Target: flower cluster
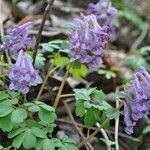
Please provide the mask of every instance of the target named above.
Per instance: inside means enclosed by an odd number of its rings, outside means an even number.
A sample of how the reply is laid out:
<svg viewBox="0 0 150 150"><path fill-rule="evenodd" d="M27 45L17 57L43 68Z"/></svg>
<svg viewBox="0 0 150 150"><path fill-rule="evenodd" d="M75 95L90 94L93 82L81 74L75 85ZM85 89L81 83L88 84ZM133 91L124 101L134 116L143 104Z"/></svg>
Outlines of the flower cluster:
<svg viewBox="0 0 150 150"><path fill-rule="evenodd" d="M112 36L114 32L114 28L112 24L112 20L118 11L114 8L113 8L110 0L101 0L96 4L89 4L89 5L86 16L82 16L81 19L75 19L75 27L72 31L70 40L71 46L70 54L71 60L72 61L78 61L81 63L86 64L91 71L97 70L99 66L102 62L102 58L105 48L105 46L107 42Z"/></svg>
<svg viewBox="0 0 150 150"><path fill-rule="evenodd" d="M105 46L106 43L108 39L108 35L105 29L106 28L101 27L98 23L95 15L91 14L92 15L84 16L80 19L75 19L75 22L76 28L72 31L70 40L71 44L71 48L70 53L71 61L75 61L76 60L80 62L81 63L86 64L89 68L91 70L97 70L97 69L102 62L102 60L101 58L104 52Z"/></svg>
<svg viewBox="0 0 150 150"><path fill-rule="evenodd" d="M30 42L31 42L31 38L29 37L28 36L28 29L31 25L33 23L29 22L20 26L17 26L11 29L8 29L7 31L7 35L5 39L3 41L2 45L0 45L0 52L2 52L6 49L10 49L13 53L17 53L18 52L22 49L26 49Z"/></svg>
<svg viewBox="0 0 150 150"><path fill-rule="evenodd" d="M115 17L117 13L117 9L116 9L113 7L112 6L111 0L101 0L96 4L91 3L88 5L87 14L87 15L91 14L95 14L97 17L98 21L99 21L104 24L100 24L102 25L112 25L112 21L114 17Z"/></svg>
<svg viewBox="0 0 150 150"><path fill-rule="evenodd" d="M0 47L0 52L2 52L6 49L9 49L14 53L18 54L18 57L15 64L9 74L9 79L11 80L11 84L9 85L9 89L11 90L15 90L24 94L28 93L29 91L29 87L32 85L36 85L40 83L41 83L41 79L39 75L38 76L38 71L35 70L32 64L32 61L25 53L22 49L26 49L29 45L31 41L31 38L28 37L28 29L31 25L33 23L29 22L20 26L17 26L11 29L8 29L7 34L8 32L8 34Z"/></svg>
<svg viewBox="0 0 150 150"><path fill-rule="evenodd" d="M134 79L131 82L131 87L125 90L124 92L126 99L126 103L124 106L124 120L126 125L125 132L129 134L133 133L133 128L136 124L136 123L139 119L143 118L143 116L148 114L150 110L150 74L147 72L145 68L142 68L142 70L138 72L134 75Z"/></svg>
<svg viewBox="0 0 150 150"><path fill-rule="evenodd" d="M9 74L9 78L11 81L11 83L9 87L10 90L15 90L24 94L28 93L29 91L29 86L32 85L36 85L40 83L41 83L41 79L40 76L39 76L37 71L33 68L32 61L25 53L21 50L18 55L18 57L16 63L13 67L10 73Z"/></svg>
<svg viewBox="0 0 150 150"><path fill-rule="evenodd" d="M105 26L105 29L106 27L108 31L106 32L109 32L109 39L111 40L115 39L116 35L115 28L113 25L112 21L116 15L118 11L113 6L112 8L112 4L111 0L101 0L96 4L90 3L88 6L87 12L88 16L90 14L95 14L97 18L97 19L101 26Z"/></svg>

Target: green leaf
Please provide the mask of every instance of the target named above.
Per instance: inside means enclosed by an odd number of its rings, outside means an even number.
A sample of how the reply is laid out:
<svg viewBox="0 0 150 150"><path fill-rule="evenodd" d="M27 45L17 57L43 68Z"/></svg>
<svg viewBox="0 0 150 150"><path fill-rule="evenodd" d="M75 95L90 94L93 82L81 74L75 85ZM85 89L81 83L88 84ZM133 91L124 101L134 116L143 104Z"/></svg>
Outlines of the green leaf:
<svg viewBox="0 0 150 150"><path fill-rule="evenodd" d="M100 105L101 108L105 110L108 110L112 108L112 106L105 101L102 101L102 103Z"/></svg>
<svg viewBox="0 0 150 150"><path fill-rule="evenodd" d="M77 150L77 146L76 148L75 144L69 144L65 143L62 147L59 148L59 150Z"/></svg>
<svg viewBox="0 0 150 150"><path fill-rule="evenodd" d="M25 133L25 136L23 141L23 145L25 149L30 149L34 147L36 143L36 137L32 134L31 130L27 130Z"/></svg>
<svg viewBox="0 0 150 150"><path fill-rule="evenodd" d="M12 131L8 134L8 138L12 138L27 130L27 128L19 128L17 129Z"/></svg>
<svg viewBox="0 0 150 150"><path fill-rule="evenodd" d="M45 51L52 52L56 49L57 50L59 50L62 42L64 41L61 40L56 40L46 43L41 44L42 47Z"/></svg>
<svg viewBox="0 0 150 150"><path fill-rule="evenodd" d="M95 99L98 103L99 101L99 104L102 104L100 103L106 99L106 96L105 95L102 91L101 89L101 91L95 90L93 97L94 95L94 101Z"/></svg>
<svg viewBox="0 0 150 150"><path fill-rule="evenodd" d="M39 69L41 69L45 64L46 59L45 58L43 55L44 54L39 54L36 56L35 63L35 67Z"/></svg>
<svg viewBox="0 0 150 150"><path fill-rule="evenodd" d="M35 150L43 150L43 139L37 139L35 147Z"/></svg>
<svg viewBox="0 0 150 150"><path fill-rule="evenodd" d="M13 111L13 108L9 107L6 105L0 105L0 117L3 117L9 114Z"/></svg>
<svg viewBox="0 0 150 150"><path fill-rule="evenodd" d="M81 89L74 89L73 91L75 92L75 96L76 100L86 100L90 101L91 99L90 95L93 93L96 88L92 88L88 89L83 88Z"/></svg>
<svg viewBox="0 0 150 150"><path fill-rule="evenodd" d="M109 70L105 70L101 69L98 73L106 76L104 77L107 79L115 78L116 76L116 75L113 71Z"/></svg>
<svg viewBox="0 0 150 150"><path fill-rule="evenodd" d="M54 58L53 62L52 62L54 66L60 66L69 64L70 61L68 57L62 56L58 53L56 54L54 54Z"/></svg>
<svg viewBox="0 0 150 150"><path fill-rule="evenodd" d="M40 107L36 105L35 105L28 107L28 110L31 112L38 112L40 109Z"/></svg>
<svg viewBox="0 0 150 150"><path fill-rule="evenodd" d="M126 64L127 62L127 66L128 64L134 71L135 69L135 71L140 69L141 67L142 66L146 68L148 67L148 65L144 58L143 58L139 56L131 55L133 56L131 56L128 58Z"/></svg>
<svg viewBox="0 0 150 150"><path fill-rule="evenodd" d="M61 147L62 145L61 141L60 140L56 138L52 138L51 140L52 142L55 146L56 147Z"/></svg>
<svg viewBox="0 0 150 150"><path fill-rule="evenodd" d="M77 116L83 117L85 113L85 109L83 103L85 102L81 100L77 100L79 101L76 101L76 110L75 111Z"/></svg>
<svg viewBox="0 0 150 150"><path fill-rule="evenodd" d="M37 137L42 138L46 138L47 137L43 130L41 130L41 129L36 127L32 127L31 131L32 131L33 134Z"/></svg>
<svg viewBox="0 0 150 150"><path fill-rule="evenodd" d="M11 118L12 122L17 123L22 123L27 117L27 111L25 109L21 108L17 109L16 110L12 112L12 114Z"/></svg>
<svg viewBox="0 0 150 150"><path fill-rule="evenodd" d="M6 92L10 95L11 98L16 98L20 97L20 93L12 91L7 90L9 91Z"/></svg>
<svg viewBox="0 0 150 150"><path fill-rule="evenodd" d="M55 113L54 112L50 112L42 108L41 108L39 112L38 111L38 115L40 119L42 122L42 123L46 124L53 123L55 120L57 118Z"/></svg>
<svg viewBox="0 0 150 150"><path fill-rule="evenodd" d="M15 99L9 99L4 101L0 103L0 105L11 106L17 104L19 100L18 98L13 98Z"/></svg>
<svg viewBox="0 0 150 150"><path fill-rule="evenodd" d="M116 109L112 107L112 108L107 109L106 112L106 116L110 119L115 119L119 117L119 113Z"/></svg>
<svg viewBox="0 0 150 150"><path fill-rule="evenodd" d="M9 95L5 92L7 91L0 91L0 101L3 100L10 98L9 97Z"/></svg>
<svg viewBox="0 0 150 150"><path fill-rule="evenodd" d="M26 126L29 128L35 127L40 128L43 126L36 121L29 119L27 120L25 120Z"/></svg>
<svg viewBox="0 0 150 150"><path fill-rule="evenodd" d="M81 78L82 77L86 77L86 76L88 73L88 69L85 65L81 64L80 67L71 67L69 68L69 72L72 76L73 78L77 80Z"/></svg>
<svg viewBox="0 0 150 150"><path fill-rule="evenodd" d="M10 132L13 128L14 125L12 121L11 123L11 114L8 115L4 117L0 118L0 129L2 129L4 131Z"/></svg>
<svg viewBox="0 0 150 150"><path fill-rule="evenodd" d="M15 139L13 141L12 146L17 149L21 147L19 146L21 146L26 135L26 133L24 132L15 137Z"/></svg>
<svg viewBox="0 0 150 150"><path fill-rule="evenodd" d="M56 124L52 123L51 124L47 124L49 125L44 129L46 133L50 133L51 134L54 130L54 129L56 126Z"/></svg>
<svg viewBox="0 0 150 150"><path fill-rule="evenodd" d="M144 134L150 133L150 125L146 126L142 132Z"/></svg>
<svg viewBox="0 0 150 150"><path fill-rule="evenodd" d="M77 148L72 139L71 140L68 136L64 136L62 140L63 145L58 149L61 150L77 150Z"/></svg>
<svg viewBox="0 0 150 150"><path fill-rule="evenodd" d="M147 55L150 53L150 46L145 46L140 49L140 50L142 54Z"/></svg>
<svg viewBox="0 0 150 150"><path fill-rule="evenodd" d="M94 108L95 107L90 107L92 108L88 109L85 115L84 122L86 125L91 126L95 125L100 119L100 111L99 110Z"/></svg>
<svg viewBox="0 0 150 150"><path fill-rule="evenodd" d="M48 105L43 103L42 105L38 105L45 110L50 112L54 112L56 110L54 108Z"/></svg>
<svg viewBox="0 0 150 150"><path fill-rule="evenodd" d="M52 140L49 139L45 139L43 142L43 150L55 150L55 145Z"/></svg>

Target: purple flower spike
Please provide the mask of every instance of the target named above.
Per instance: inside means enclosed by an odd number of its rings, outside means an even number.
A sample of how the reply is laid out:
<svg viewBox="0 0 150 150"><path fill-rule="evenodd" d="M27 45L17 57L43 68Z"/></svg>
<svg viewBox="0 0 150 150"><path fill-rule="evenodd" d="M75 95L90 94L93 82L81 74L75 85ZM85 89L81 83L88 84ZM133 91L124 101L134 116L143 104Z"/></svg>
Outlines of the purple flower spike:
<svg viewBox="0 0 150 150"><path fill-rule="evenodd" d="M11 81L11 83L9 87L10 90L15 90L24 94L28 93L29 92L29 88L31 85L35 85L34 86L40 83L41 83L42 79L41 78L38 74L38 71L35 70L32 64L32 60L21 50L18 55L18 57L16 63L13 67L10 73L9 74L9 78Z"/></svg>
<svg viewBox="0 0 150 150"><path fill-rule="evenodd" d="M131 87L130 87L124 91L125 96L126 100L126 104L127 103L124 107L125 107L124 114L124 118L126 126L125 130L127 134L132 133L133 127L131 129L131 123L128 123L130 122L125 120L127 120L126 118L128 117L128 121L129 120L132 122L136 122L140 119L143 118L144 115L148 115L150 110L150 75L145 68L142 68L142 70L136 73L134 76L133 80L131 82ZM128 109L130 109L130 113L128 112L127 111L127 106L128 104ZM126 130L129 129L131 130Z"/></svg>
<svg viewBox="0 0 150 150"><path fill-rule="evenodd" d="M26 23L20 26L17 26L13 28L7 30L7 34L6 38L3 42L1 46L0 44L0 52L2 52L6 49L10 49L13 53L17 53L18 52L22 49L26 49L30 43L31 42L31 38L29 37L28 36L28 29L32 24L33 23L30 22Z"/></svg>
<svg viewBox="0 0 150 150"><path fill-rule="evenodd" d="M79 62L87 65L91 71L97 70L99 66L102 62L102 57L105 49L105 45L108 39L108 35L104 28L99 25L98 23L95 15L89 15L87 16L83 16L83 18L79 19L75 19L75 22L76 28L72 31L70 40L71 46L70 54L71 60L72 61L79 61Z"/></svg>

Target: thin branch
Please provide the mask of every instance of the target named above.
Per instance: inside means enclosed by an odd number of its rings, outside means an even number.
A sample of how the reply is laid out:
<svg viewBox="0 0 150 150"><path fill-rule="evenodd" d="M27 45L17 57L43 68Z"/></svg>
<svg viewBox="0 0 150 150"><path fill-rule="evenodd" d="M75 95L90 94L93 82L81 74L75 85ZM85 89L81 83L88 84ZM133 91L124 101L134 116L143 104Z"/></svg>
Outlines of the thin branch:
<svg viewBox="0 0 150 150"><path fill-rule="evenodd" d="M102 127L100 130L100 131L102 134L106 142L107 150L111 150L111 145L109 143L109 138L106 132ZM101 126L97 121L96 125L99 127Z"/></svg>
<svg viewBox="0 0 150 150"><path fill-rule="evenodd" d="M44 13L40 26L37 37L36 42L33 49L34 50L33 53L33 66L35 63L35 61L38 49L41 38L41 36L44 26L46 19L49 13L51 12L53 4L55 0L49 0L49 1Z"/></svg>
<svg viewBox="0 0 150 150"><path fill-rule="evenodd" d="M103 128L108 121L108 119L106 119L99 128L96 129L90 136L85 139L78 145L78 149L79 149L84 145L98 133L101 129L102 128Z"/></svg>
<svg viewBox="0 0 150 150"><path fill-rule="evenodd" d="M61 94L65 84L67 77L69 72L68 69L67 69L62 81L61 85L58 92L56 97L55 100L54 105L53 105L55 109L56 109L59 103Z"/></svg>
<svg viewBox="0 0 150 150"><path fill-rule="evenodd" d="M118 133L119 137L121 137L131 140L135 142L140 142L141 141L141 137L137 138L130 136L126 134L120 133ZM88 127L80 123L76 123L76 124L78 127L88 129L89 128L90 130L94 130L94 131L98 128L95 127ZM68 121L69 120L59 119L61 118L57 119L57 122L63 122L61 123L69 124L73 125L73 123ZM114 135L115 134L113 129L111 132L110 130L106 130L108 133L109 131L109 133Z"/></svg>
<svg viewBox="0 0 150 150"><path fill-rule="evenodd" d="M49 68L48 72L45 78L44 79L43 83L36 98L36 100L37 102L40 98L46 83L49 77L58 67L59 66L56 67L52 69L51 68L50 66L50 70Z"/></svg>

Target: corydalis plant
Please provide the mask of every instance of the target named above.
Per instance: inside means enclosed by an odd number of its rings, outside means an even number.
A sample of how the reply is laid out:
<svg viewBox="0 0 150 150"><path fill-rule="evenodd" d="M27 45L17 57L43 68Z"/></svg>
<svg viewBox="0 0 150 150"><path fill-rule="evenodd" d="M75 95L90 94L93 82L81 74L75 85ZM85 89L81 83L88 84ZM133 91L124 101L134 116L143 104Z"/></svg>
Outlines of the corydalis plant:
<svg viewBox="0 0 150 150"><path fill-rule="evenodd" d="M102 58L101 58L103 54L105 49L105 45L108 39L108 35L104 28L99 25L98 23L95 15L89 15L87 16L83 16L80 20L79 18L77 19L76 17L75 22L76 28L72 31L70 40L71 44L71 48L70 53L71 61L77 61L88 66L90 70L97 70L97 69L102 62Z"/></svg>
<svg viewBox="0 0 150 150"><path fill-rule="evenodd" d="M17 26L13 28L7 30L7 35L4 39L2 45L0 45L0 52L2 52L6 49L10 49L13 53L17 53L18 52L22 49L26 49L30 43L31 42L31 38L28 35L28 29L32 24L33 23L30 22L26 23L20 26Z"/></svg>
<svg viewBox="0 0 150 150"><path fill-rule="evenodd" d="M129 134L133 133L133 128L136 124L136 122L140 119L144 117L142 116L149 114L150 108L150 74L147 72L145 68L142 69L142 70L138 72L134 75L134 79L131 82L131 86L127 89L124 92L126 99L126 103L124 107L124 120L126 125L125 132Z"/></svg>
<svg viewBox="0 0 150 150"><path fill-rule="evenodd" d="M10 90L15 90L24 94L28 93L29 91L29 87L32 85L36 86L37 84L41 83L41 79L39 75L38 76L38 71L34 69L33 65L32 64L32 60L21 50L18 55L18 57L16 63L13 67L10 73L9 74L9 78L11 81L11 83L9 87Z"/></svg>

